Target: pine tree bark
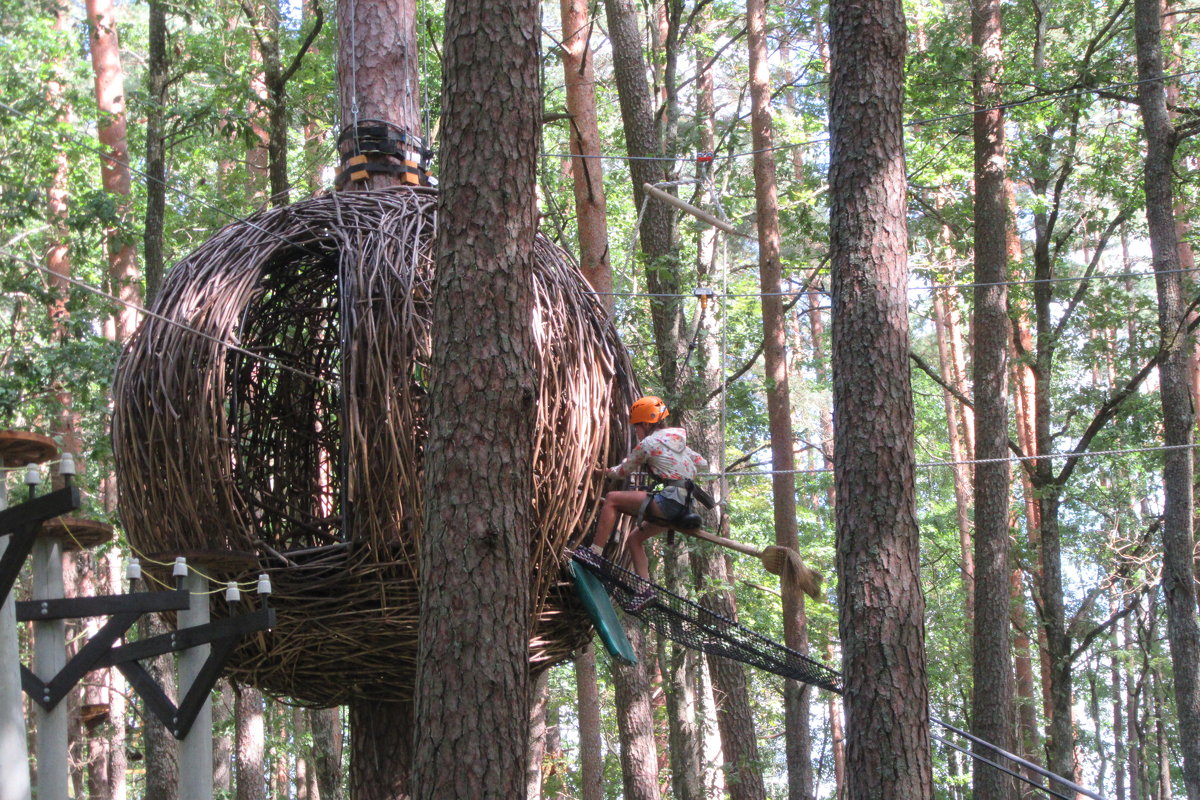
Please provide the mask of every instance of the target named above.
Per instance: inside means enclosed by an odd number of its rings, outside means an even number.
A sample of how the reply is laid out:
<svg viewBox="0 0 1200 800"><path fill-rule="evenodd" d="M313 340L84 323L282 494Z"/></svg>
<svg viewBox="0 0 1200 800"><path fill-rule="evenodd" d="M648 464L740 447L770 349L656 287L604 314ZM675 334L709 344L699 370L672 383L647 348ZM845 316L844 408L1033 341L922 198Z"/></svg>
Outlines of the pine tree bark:
<svg viewBox="0 0 1200 800"><path fill-rule="evenodd" d="M415 134L419 129L418 65L415 0L338 0L336 13L338 36L337 64L340 119L343 127L370 119L392 123ZM381 800L407 796L413 753L413 702L380 702L357 698L348 704L350 735L350 795L357 800ZM399 177L378 173L370 178L367 188L382 188L399 184Z"/></svg>
<svg viewBox="0 0 1200 800"><path fill-rule="evenodd" d="M420 562L421 586L412 795L418 800L449 797L512 798L524 793L529 713L530 537L534 528L532 456L537 397L532 314L538 137L541 123L538 38L540 9L535 1L451 0L446 8L443 150L457 154L443 164L433 314L433 357L428 440L425 450L424 523Z"/></svg>
<svg viewBox="0 0 1200 800"><path fill-rule="evenodd" d="M265 730L263 697L257 689L247 686L239 688L235 698L236 758L237 767L236 778L236 800L266 800Z"/></svg>
<svg viewBox="0 0 1200 800"><path fill-rule="evenodd" d="M108 250L108 277L110 292L126 303L117 310L106 332L113 341L124 342L136 327L138 316L134 307L142 303L136 250L125 238L124 232L130 210L130 179L124 82L114 7L111 0L86 0L90 36L90 47L98 109L101 116L98 126L98 136L103 153L101 164L101 176L104 190L115 197L119 218L105 231Z"/></svg>
<svg viewBox="0 0 1200 800"><path fill-rule="evenodd" d="M579 244L579 260L581 272L595 291L606 294L613 290L607 231L606 204L596 107L594 61L590 46L590 40L593 27L587 0L561 0L561 15L563 36L561 49L565 79L566 104L571 126L569 141L575 205ZM613 305L612 295L599 298L610 310Z"/></svg>
<svg viewBox="0 0 1200 800"><path fill-rule="evenodd" d="M312 759L320 800L343 800L345 794L343 790L342 766L343 739L340 708L312 709L308 710L309 724L312 734Z"/></svg>
<svg viewBox="0 0 1200 800"><path fill-rule="evenodd" d="M890 0L851 3L839 0L831 2L830 162L833 376L835 419L835 484L838 498L855 498L837 505L837 554L839 581L839 628L842 641L847 737L847 776L849 800L884 798L926 799L932 796L922 594L919 577L919 541L914 492L913 409L908 363L906 185L902 123L905 24L901 3Z"/></svg>
<svg viewBox="0 0 1200 800"><path fill-rule="evenodd" d="M764 337L764 363L771 450L773 515L776 545L793 549L798 547L795 490L795 461L786 352L787 336L783 304L779 220L771 111L771 91L768 61L765 0L747 0L752 135L761 302ZM789 679L785 684L786 759L788 767L788 795L791 800L807 800L812 797L812 785L808 687ZM806 619L803 596L787 591L783 595L783 625L786 646L799 652L807 652Z"/></svg>
<svg viewBox="0 0 1200 800"><path fill-rule="evenodd" d="M604 794L602 736L597 679L595 649L589 645L574 661L579 710L580 764L581 778L581 800L603 800Z"/></svg>
<svg viewBox="0 0 1200 800"><path fill-rule="evenodd" d="M178 743L153 713L144 713L143 741L144 745L145 781L145 796L163 800L177 800L179 776ZM173 659L169 654L146 660L144 665L150 675L163 690L169 700L176 703L174 668ZM169 632L166 625L157 615L145 615L138 622L140 637L144 639ZM236 800L265 800L265 798L244 796L239 792ZM241 763L239 759L239 776L240 780Z"/></svg>
<svg viewBox="0 0 1200 800"><path fill-rule="evenodd" d="M646 287L650 297L651 316L661 381L669 395L676 390L682 357L683 327L682 303L678 295L680 291L678 254L674 239L674 215L668 204L656 201L647 203L643 184L663 182L667 176L662 161L652 160L662 156L661 139L646 78L647 73L637 12L637 4L632 0L605 0L606 17L612 44L613 66L627 147L634 202L639 210L645 208L638 236L645 261Z"/></svg>
<svg viewBox="0 0 1200 800"><path fill-rule="evenodd" d="M150 0L148 10L148 32L146 86L147 95L145 172L146 206L143 239L146 302L152 302L160 287L165 268L163 243L166 208L166 150L165 139L166 93L169 65L166 44L167 35L166 0Z"/></svg>
<svg viewBox="0 0 1200 800"><path fill-rule="evenodd" d="M1004 113L996 106L1001 100L1001 5L999 0L972 0L972 44L977 53L974 80L974 99L977 110L974 116L974 274L976 284L974 302L973 402L975 413L975 459L992 461L974 465L975 545L972 723L973 734L1008 751L1013 751L1013 674L1011 657L1009 591L1009 496L1011 472L1008 462L1007 362L1009 334L1007 301L1008 209L1006 190L1007 153L1004 138ZM974 795L981 800L1016 800L1016 788L1011 776L977 763L973 772ZM975 743L972 750L981 757L994 759L994 750Z"/></svg>
<svg viewBox="0 0 1200 800"><path fill-rule="evenodd" d="M337 23L339 42L337 65L339 80L340 117L343 128L364 120L381 120L389 122L415 135L421 132L415 0L337 0ZM381 188L399 184L398 176L374 175L369 180L369 188Z"/></svg>
<svg viewBox="0 0 1200 800"><path fill-rule="evenodd" d="M729 659L710 654L707 659L717 701L717 722L722 742L726 788L730 800L764 800L766 793L753 718L749 701L748 682L742 665ZM731 592L724 588L729 584L730 576L723 553L714 553L704 557L708 562L702 571L706 581L711 581L711 586L706 586L700 602L704 607L728 619L737 621L737 612Z"/></svg>
<svg viewBox="0 0 1200 800"><path fill-rule="evenodd" d="M1139 84L1138 97L1147 143L1143 174L1148 226L1157 291L1160 352L1159 377L1165 447L1163 475L1164 498L1162 583L1167 613L1167 630L1173 669L1175 701L1183 763L1184 782L1189 800L1200 800L1200 625L1197 621L1193 525L1193 414L1188 360L1191 348L1186 331L1185 307L1179 263L1179 245L1174 213L1173 166L1178 139L1168 114L1166 96L1162 82L1162 9L1160 0L1135 0L1135 30Z"/></svg>

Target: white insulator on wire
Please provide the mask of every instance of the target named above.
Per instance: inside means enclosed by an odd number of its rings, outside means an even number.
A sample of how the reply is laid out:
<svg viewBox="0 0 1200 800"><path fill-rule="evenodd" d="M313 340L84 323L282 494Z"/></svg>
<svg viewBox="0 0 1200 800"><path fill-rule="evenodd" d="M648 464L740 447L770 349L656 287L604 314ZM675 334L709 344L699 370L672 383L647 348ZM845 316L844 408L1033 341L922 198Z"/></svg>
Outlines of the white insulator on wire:
<svg viewBox="0 0 1200 800"><path fill-rule="evenodd" d="M130 559L126 571L126 578L130 581L136 581L142 578L140 559L135 557Z"/></svg>
<svg viewBox="0 0 1200 800"><path fill-rule="evenodd" d="M241 593L236 581L228 581L226 586L225 597L226 601L230 603L236 603L241 601Z"/></svg>
<svg viewBox="0 0 1200 800"><path fill-rule="evenodd" d="M26 469L24 483L28 486L39 486L42 482L42 478L39 466L35 463L28 463Z"/></svg>
<svg viewBox="0 0 1200 800"><path fill-rule="evenodd" d="M260 595L268 595L272 594L272 585L268 574L264 573L259 575L257 585L257 593Z"/></svg>
<svg viewBox="0 0 1200 800"><path fill-rule="evenodd" d="M175 561L172 572L173 577L187 577L188 571L186 557L178 556Z"/></svg>
<svg viewBox="0 0 1200 800"><path fill-rule="evenodd" d="M59 474L64 477L69 476L73 476L77 474L75 461L73 455L68 452L64 452L61 456L59 467Z"/></svg>

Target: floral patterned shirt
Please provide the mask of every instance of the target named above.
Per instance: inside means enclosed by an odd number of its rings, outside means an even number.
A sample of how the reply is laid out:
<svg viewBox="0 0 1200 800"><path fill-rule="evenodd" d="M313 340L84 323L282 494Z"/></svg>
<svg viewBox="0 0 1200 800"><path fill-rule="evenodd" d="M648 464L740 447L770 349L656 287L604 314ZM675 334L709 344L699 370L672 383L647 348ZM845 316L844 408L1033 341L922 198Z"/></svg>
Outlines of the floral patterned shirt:
<svg viewBox="0 0 1200 800"><path fill-rule="evenodd" d="M655 475L666 480L693 479L696 474L707 470L709 464L704 457L687 447L685 430L681 428L665 428L653 432L636 445L627 458L619 465L609 469L609 474L616 478L627 478L645 463Z"/></svg>

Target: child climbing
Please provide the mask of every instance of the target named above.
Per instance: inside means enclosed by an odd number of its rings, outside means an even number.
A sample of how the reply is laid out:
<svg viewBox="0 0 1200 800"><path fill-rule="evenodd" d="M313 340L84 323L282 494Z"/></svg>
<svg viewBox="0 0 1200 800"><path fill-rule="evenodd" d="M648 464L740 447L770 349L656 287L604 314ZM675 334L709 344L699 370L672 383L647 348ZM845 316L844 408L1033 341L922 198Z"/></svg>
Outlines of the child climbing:
<svg viewBox="0 0 1200 800"><path fill-rule="evenodd" d="M634 402L630 410L630 420L640 440L623 462L613 468L597 468L597 472L609 479L626 479L642 466L660 486L654 491L626 490L609 492L604 498L594 539L590 548L580 545L576 552L578 559L599 568L601 554L615 528L618 513L636 517L638 522L629 540L634 569L644 579L649 581L649 569L644 544L650 537L670 529L689 530L699 526L699 517L691 510L694 497L711 509L712 498L692 482L695 475L709 467L705 458L687 446L685 429L665 426L669 410L663 401L655 396L645 396ZM640 611L654 599L654 591L643 586L624 608L629 611Z"/></svg>

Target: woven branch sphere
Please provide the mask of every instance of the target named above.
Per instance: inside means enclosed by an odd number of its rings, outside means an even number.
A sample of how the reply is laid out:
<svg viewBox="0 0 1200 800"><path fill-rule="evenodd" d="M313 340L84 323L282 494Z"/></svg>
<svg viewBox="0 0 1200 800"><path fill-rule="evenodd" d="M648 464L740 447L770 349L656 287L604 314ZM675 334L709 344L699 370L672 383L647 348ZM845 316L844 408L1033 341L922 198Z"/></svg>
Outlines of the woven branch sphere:
<svg viewBox="0 0 1200 800"><path fill-rule="evenodd" d="M133 547L146 555L184 554L214 578L248 580L259 571L271 573L278 625L243 642L231 663L234 678L312 706L343 703L351 699L404 700L412 696L417 648L422 455L430 359L436 192L429 189L400 188L329 195L266 212L226 227L170 271L150 315L126 348L117 373L113 430L123 522ZM590 470L611 460L627 447L626 410L636 388L626 353L605 312L565 253L539 237L533 313L540 371L534 491L538 528L531 532L533 627L529 659L536 670L568 657L591 636L586 616L565 581L561 560L568 544L580 539L595 513L600 487ZM213 599L214 614L229 614L222 600Z"/></svg>

